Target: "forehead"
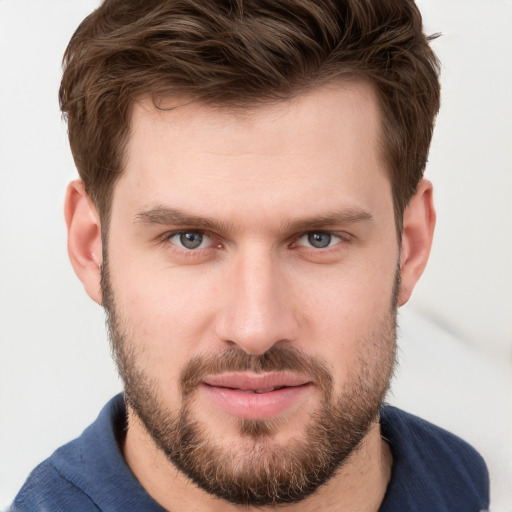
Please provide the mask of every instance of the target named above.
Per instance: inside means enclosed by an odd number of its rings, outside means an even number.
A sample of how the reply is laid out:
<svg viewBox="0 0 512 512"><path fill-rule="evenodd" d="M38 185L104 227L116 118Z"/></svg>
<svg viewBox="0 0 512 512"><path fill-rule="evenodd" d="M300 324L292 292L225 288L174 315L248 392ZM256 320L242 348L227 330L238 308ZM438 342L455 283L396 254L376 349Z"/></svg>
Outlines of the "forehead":
<svg viewBox="0 0 512 512"><path fill-rule="evenodd" d="M323 87L288 100L246 109L219 108L197 103L184 98L159 98L157 106L153 97L143 97L134 104L130 137L127 147L124 172L114 190L114 208L117 196L128 195L134 208L140 208L146 203L183 203L195 199L197 204L210 206L228 198L231 205L257 208L289 204L290 211L297 207L306 190L318 200L352 195L355 202L358 194L364 199L366 189L375 191L376 187L390 187L381 153L379 104L373 87L365 82L344 82Z"/></svg>
<svg viewBox="0 0 512 512"><path fill-rule="evenodd" d="M366 130L366 136L375 135L380 138L381 117L377 95L373 85L363 79L351 81L346 80L333 82L322 87L299 94L287 100L256 103L243 108L229 105L207 105L183 96L155 97L146 94L134 103L131 121L131 130L132 138L141 138L148 129L164 135L174 128L175 144L182 144L187 142L191 145L204 144L203 135L216 146L219 139L233 147L252 137L254 146L270 142L264 135L272 133L274 144L282 150L281 143L286 140L310 138L312 134L320 133L334 137L353 132L355 137ZM224 137L233 128L228 140Z"/></svg>

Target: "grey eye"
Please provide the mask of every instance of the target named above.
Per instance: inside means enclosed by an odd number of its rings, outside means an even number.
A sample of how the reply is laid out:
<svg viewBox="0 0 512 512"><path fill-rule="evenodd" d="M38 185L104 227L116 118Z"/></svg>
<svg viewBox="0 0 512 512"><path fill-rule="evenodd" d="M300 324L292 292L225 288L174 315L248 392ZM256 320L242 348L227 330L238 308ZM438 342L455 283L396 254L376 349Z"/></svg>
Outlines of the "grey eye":
<svg viewBox="0 0 512 512"><path fill-rule="evenodd" d="M187 249L197 249L202 245L204 236L202 233L196 232L183 232L178 234L180 244Z"/></svg>
<svg viewBox="0 0 512 512"><path fill-rule="evenodd" d="M307 238L309 243L312 247L319 248L319 249L328 247L331 243L332 239L332 234L325 232L312 232L307 234Z"/></svg>

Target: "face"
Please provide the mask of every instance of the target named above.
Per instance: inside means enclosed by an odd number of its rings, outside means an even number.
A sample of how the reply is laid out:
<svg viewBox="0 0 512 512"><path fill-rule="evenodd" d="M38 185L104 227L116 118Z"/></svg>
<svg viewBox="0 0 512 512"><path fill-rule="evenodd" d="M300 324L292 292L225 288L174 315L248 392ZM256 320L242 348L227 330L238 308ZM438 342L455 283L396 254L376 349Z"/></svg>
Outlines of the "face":
<svg viewBox="0 0 512 512"><path fill-rule="evenodd" d="M205 491L235 503L262 505L298 501L313 492L350 458L375 419L387 388L394 360L398 250L390 182L380 150L378 104L371 86L359 83L324 87L290 101L243 112L222 110L187 102L167 111L157 110L148 98L135 104L125 170L115 186L102 279L103 302L108 313L111 337L130 409L168 458Z"/></svg>

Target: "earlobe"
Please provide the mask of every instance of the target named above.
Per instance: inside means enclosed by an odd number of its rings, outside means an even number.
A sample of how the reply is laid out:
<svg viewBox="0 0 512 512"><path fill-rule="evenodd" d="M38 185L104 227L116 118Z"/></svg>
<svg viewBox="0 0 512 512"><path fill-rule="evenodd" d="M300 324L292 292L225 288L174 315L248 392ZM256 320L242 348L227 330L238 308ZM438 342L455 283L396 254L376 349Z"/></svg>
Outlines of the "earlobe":
<svg viewBox="0 0 512 512"><path fill-rule="evenodd" d="M401 306L408 301L417 282L421 276L427 263L432 243L436 217L433 201L433 193L432 184L427 180L422 180L418 186L416 192L404 212L402 243L400 258L401 279L398 305Z"/></svg>
<svg viewBox="0 0 512 512"><path fill-rule="evenodd" d="M101 288L100 283L102 256L101 226L98 213L91 200L86 192L83 184L79 179L69 184L66 192L65 205L65 217L68 235L68 252L71 263L78 277L82 283L88 295L97 303L101 305Z"/></svg>

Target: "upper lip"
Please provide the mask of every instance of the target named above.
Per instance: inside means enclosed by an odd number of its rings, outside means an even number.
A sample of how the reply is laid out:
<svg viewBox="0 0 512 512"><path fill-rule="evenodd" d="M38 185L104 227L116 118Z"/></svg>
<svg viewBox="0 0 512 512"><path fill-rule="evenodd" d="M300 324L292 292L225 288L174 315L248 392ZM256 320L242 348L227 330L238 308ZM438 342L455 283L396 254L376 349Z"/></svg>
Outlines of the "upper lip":
<svg viewBox="0 0 512 512"><path fill-rule="evenodd" d="M201 381L205 384L216 387L222 387L241 390L245 391L249 390L268 391L278 388L299 386L310 383L311 380L303 376L287 372L277 372L260 374L240 372L234 373L227 373L216 375L211 375L206 377Z"/></svg>

